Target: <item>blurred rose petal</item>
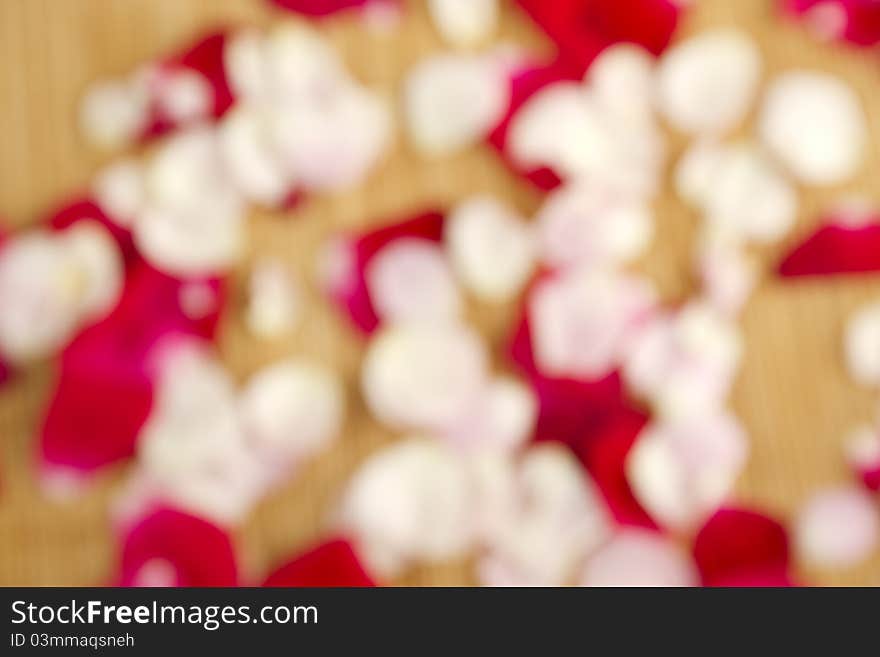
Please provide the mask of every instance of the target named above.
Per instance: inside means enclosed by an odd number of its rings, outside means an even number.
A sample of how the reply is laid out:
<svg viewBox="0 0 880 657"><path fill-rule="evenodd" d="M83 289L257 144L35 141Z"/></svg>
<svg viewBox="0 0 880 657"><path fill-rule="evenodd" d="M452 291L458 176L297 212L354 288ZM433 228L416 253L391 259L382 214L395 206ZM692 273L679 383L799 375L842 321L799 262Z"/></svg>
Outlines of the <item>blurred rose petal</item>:
<svg viewBox="0 0 880 657"><path fill-rule="evenodd" d="M655 55L660 54L669 43L678 21L679 5L671 0L555 0L551 3L544 0L518 0L519 4L558 46L562 54L579 68L581 75L605 47L616 42L631 42L642 46Z"/></svg>
<svg viewBox="0 0 880 657"><path fill-rule="evenodd" d="M839 486L814 492L800 510L794 524L796 544L799 556L808 563L831 568L844 568L853 566L865 560L876 549L880 535L880 509L875 498L867 491L855 486Z"/></svg>
<svg viewBox="0 0 880 657"><path fill-rule="evenodd" d="M223 530L199 518L171 509L160 509L151 513L132 526L123 538L120 559L119 586L149 586L154 585L200 587L227 587L237 585L238 577L235 556L230 538Z"/></svg>
<svg viewBox="0 0 880 657"><path fill-rule="evenodd" d="M624 529L616 534L589 559L580 583L584 586L603 587L631 586L636 587L691 587L698 585L699 577L695 565L688 554L671 540L653 531L634 529Z"/></svg>
<svg viewBox="0 0 880 657"><path fill-rule="evenodd" d="M371 587L377 585L367 573L357 557L350 543L340 539L325 542L297 556L271 573L262 584L266 587Z"/></svg>
<svg viewBox="0 0 880 657"><path fill-rule="evenodd" d="M352 323L363 332L369 334L379 326L380 320L371 298L367 284L366 271L368 266L379 251L393 242L405 238L411 238L442 242L444 218L440 212L427 212L409 219L388 225L352 238L344 237L328 245L328 251L324 253L325 259L321 264L323 268L322 277L325 288L332 299L347 312Z"/></svg>
<svg viewBox="0 0 880 657"><path fill-rule="evenodd" d="M832 216L823 225L792 249L783 259L778 268L779 274L784 277L818 276L838 274L880 272L880 215L875 215L857 224Z"/></svg>
<svg viewBox="0 0 880 657"><path fill-rule="evenodd" d="M134 248L130 231L126 228L128 218L111 216L104 211L95 200L88 198L81 198L70 202L53 211L46 222L54 229L61 230L68 228L81 221L96 221L103 225L113 236L117 242L127 264L131 264L137 257Z"/></svg>
<svg viewBox="0 0 880 657"><path fill-rule="evenodd" d="M214 33L200 39L186 49L158 64L155 70L146 72L150 76L151 96L151 119L142 136L145 140L161 136L182 126L184 122L167 111L167 106L163 107L162 98L169 84L173 84L176 77L183 73L195 73L205 83L210 91L207 101L205 116L200 113L191 119L211 117L215 119L222 117L234 103L235 99L226 73L224 53L229 41L225 33Z"/></svg>
<svg viewBox="0 0 880 657"><path fill-rule="evenodd" d="M822 39L843 40L859 46L872 46L880 42L880 5L874 0L780 0L783 10L803 19L810 30Z"/></svg>
<svg viewBox="0 0 880 657"><path fill-rule="evenodd" d="M719 511L709 519L696 535L693 547L693 553L705 586L790 586L789 565L789 540L786 530L779 522L757 512L728 508Z"/></svg>
<svg viewBox="0 0 880 657"><path fill-rule="evenodd" d="M847 461L854 472L868 490L875 492L880 492L880 433L874 426L866 426L858 429L849 437L845 446Z"/></svg>
<svg viewBox="0 0 880 657"><path fill-rule="evenodd" d="M268 0L273 4L282 9L293 12L315 17L321 17L330 15L343 10L364 6L374 0Z"/></svg>
<svg viewBox="0 0 880 657"><path fill-rule="evenodd" d="M180 293L183 283L141 263L130 272L119 304L108 317L82 332L63 352L60 377L42 426L40 450L45 466L67 468L86 472L132 455L139 430L149 414L152 401L152 384L149 359L153 349L162 338L171 335L192 335L205 338L213 337L223 300L223 284L215 279L209 283L216 295L216 307L203 317L192 319L185 314L180 304Z"/></svg>

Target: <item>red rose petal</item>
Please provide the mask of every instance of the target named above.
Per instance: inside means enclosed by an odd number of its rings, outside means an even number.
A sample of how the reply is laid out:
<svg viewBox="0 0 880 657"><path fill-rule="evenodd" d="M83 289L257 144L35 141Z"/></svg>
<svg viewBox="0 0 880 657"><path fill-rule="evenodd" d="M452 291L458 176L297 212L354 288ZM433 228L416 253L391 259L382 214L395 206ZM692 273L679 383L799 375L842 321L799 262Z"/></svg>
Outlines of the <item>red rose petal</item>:
<svg viewBox="0 0 880 657"><path fill-rule="evenodd" d="M669 43L678 21L679 7L670 0L553 0L517 0L520 5L557 45L562 55L578 67L580 76L584 73L595 58L606 47L617 42L632 42L642 46L655 55L660 54Z"/></svg>
<svg viewBox="0 0 880 657"><path fill-rule="evenodd" d="M41 432L40 452L44 465L69 468L86 472L133 455L137 436L149 413L152 401L152 381L149 359L152 348L163 338L170 335L190 335L207 339L213 337L219 317L223 294L222 282L215 280L206 282L217 294L218 308L204 317L194 319L186 316L180 306L180 291L184 284L140 262L128 275L122 299L108 317L77 335L62 354L60 378L48 409Z"/></svg>
<svg viewBox="0 0 880 657"><path fill-rule="evenodd" d="M805 15L807 19L816 22L813 28L825 36L829 36L861 46L873 46L880 42L880 4L875 0L781 0L783 11L801 18ZM838 10L842 19L842 25L835 25L834 16L823 16L821 11L833 11Z"/></svg>
<svg viewBox="0 0 880 657"><path fill-rule="evenodd" d="M873 221L857 225L851 225L838 222L830 222L820 228L797 246L783 259L778 268L779 274L784 277L820 276L825 275L855 273L880 272L880 217L876 217Z"/></svg>
<svg viewBox="0 0 880 657"><path fill-rule="evenodd" d="M602 492L613 515L619 524L656 528L656 524L636 500L628 484L625 469L626 458L648 418L627 404L620 376L616 372L598 381L585 381L549 378L541 374L535 365L527 319L519 323L510 347L510 358L525 372L539 401L539 413L533 438L536 442L554 440L567 444L580 459Z"/></svg>
<svg viewBox="0 0 880 657"><path fill-rule="evenodd" d="M510 346L510 357L526 374L539 401L539 413L534 436L535 441L555 440L574 446L603 427L610 413L621 406L624 392L620 377L616 372L598 381L586 381L550 378L540 373L536 367L532 349L529 325L527 319L523 319L518 326Z"/></svg>
<svg viewBox="0 0 880 657"><path fill-rule="evenodd" d="M235 556L230 538L223 530L205 520L174 510L165 508L151 513L135 524L125 536L122 548L119 586L136 586L143 583L142 568L153 562L167 564L173 571L176 586L216 587L237 585L238 579Z"/></svg>
<svg viewBox="0 0 880 657"><path fill-rule="evenodd" d="M489 143L501 153L510 168L531 182L540 189L549 191L557 187L561 182L559 176L550 169L545 167L530 171L522 171L506 153L507 136L512 119L522 106L536 93L549 84L565 80L575 80L580 78L575 68L561 61L558 61L546 66L529 66L514 72L511 78L511 99L507 113L489 136Z"/></svg>
<svg viewBox="0 0 880 657"><path fill-rule="evenodd" d="M692 550L705 586L790 586L791 582L788 572L789 564L789 542L786 530L779 522L756 512L736 509L722 509L710 518L696 536Z"/></svg>
<svg viewBox="0 0 880 657"><path fill-rule="evenodd" d="M327 16L343 10L366 5L371 0L268 0L273 4L280 8L285 10L315 17Z"/></svg>
<svg viewBox="0 0 880 657"><path fill-rule="evenodd" d="M376 585L359 561L348 541L339 539L326 542L296 557L270 574L262 585L268 587L371 587Z"/></svg>
<svg viewBox="0 0 880 657"><path fill-rule="evenodd" d="M603 425L597 433L579 445L576 451L587 469L602 492L610 509L618 524L656 529L657 525L636 499L629 485L626 474L626 463L627 457L642 430L648 421L648 417L636 410L622 406L607 416Z"/></svg>
<svg viewBox="0 0 880 657"><path fill-rule="evenodd" d="M47 221L50 227L57 230L63 230L80 221L89 220L97 221L107 229L117 242L126 263L130 263L136 256L130 231L105 213L91 198L79 198L68 203L53 211Z"/></svg>
<svg viewBox="0 0 880 657"><path fill-rule="evenodd" d="M228 38L224 32L210 34L200 39L191 46L177 55L171 57L159 65L162 72L172 73L177 70L191 70L201 75L210 85L213 98L211 116L216 119L221 117L231 108L235 101L234 95L225 70L224 53ZM161 112L156 102L153 102L151 121L142 136L142 140L149 140L166 134L179 127Z"/></svg>
<svg viewBox="0 0 880 657"><path fill-rule="evenodd" d="M348 313L350 319L358 329L367 334L373 332L379 325L380 320L372 303L367 286L365 272L370 261L380 250L392 242L402 238L419 238L437 242L442 241L444 217L440 212L431 211L406 220L389 225L346 241L351 253L350 268L345 273L342 280L334 281L329 292L334 301Z"/></svg>

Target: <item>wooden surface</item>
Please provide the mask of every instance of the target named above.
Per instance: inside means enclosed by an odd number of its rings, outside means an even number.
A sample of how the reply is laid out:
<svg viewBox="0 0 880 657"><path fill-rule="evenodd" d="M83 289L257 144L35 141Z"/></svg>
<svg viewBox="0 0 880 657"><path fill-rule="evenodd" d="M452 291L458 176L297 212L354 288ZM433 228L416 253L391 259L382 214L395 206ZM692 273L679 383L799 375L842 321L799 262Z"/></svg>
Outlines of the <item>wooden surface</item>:
<svg viewBox="0 0 880 657"><path fill-rule="evenodd" d="M106 156L89 149L77 134L75 103L85 84L96 78L124 73L145 60L162 55L211 28L245 23L266 24L280 18L259 0L0 0L0 213L10 226L26 226L57 202L83 188ZM848 480L840 443L854 425L874 418L876 395L848 380L840 354L841 332L848 314L862 303L880 295L880 281L875 277L790 283L764 279L743 318L748 353L731 402L751 433L752 455L736 496L786 516L817 486ZM113 572L114 548L108 517L110 500L126 475L127 465L112 468L73 500L62 502L46 498L35 481L32 455L35 430L55 373L52 364L36 367L0 392L0 584L83 585L106 582ZM356 339L320 298L313 297L298 335L280 343L260 343L248 336L240 321L241 293L223 327L219 349L232 370L241 378L284 354L306 354L333 365L347 376L352 406L342 441L267 500L235 534L246 577L257 577L276 562L321 537L331 506L348 476L367 453L394 438L368 418L357 395L356 374L361 349ZM360 188L342 196L313 198L289 215L253 215L249 253L284 255L305 277L312 277L315 247L336 229L380 222L428 205L445 206L473 192L495 192L529 214L536 208L540 197L510 175L488 149L476 148L457 157L433 162L419 161L400 137L386 163ZM769 0L702 0L682 30L682 35L716 24L744 26L760 41L769 74L799 66L825 68L846 77L859 93L871 118L871 150L859 178L839 189L803 191L801 218L790 242L811 229L821 208L842 193L861 193L880 203L880 125L880 66L875 55L815 43L799 28L774 17ZM418 57L442 47L418 0L411 5L401 29L391 35L371 34L351 18L333 19L322 27L344 56L355 76L393 96L403 73ZM657 241L642 266L670 300L691 292L690 249L697 218L670 194L657 202ZM879 554L869 564L843 572L803 572L812 581L826 584L880 584ZM467 563L418 569L400 581L415 584L451 584L472 582ZM524 17L506 10L501 31L504 38L541 49L549 48ZM511 317L512 308L473 308L473 318L498 344ZM783 244L761 253L763 263L772 264ZM238 289L249 264L245 260L237 273ZM683 145L673 137L676 154Z"/></svg>

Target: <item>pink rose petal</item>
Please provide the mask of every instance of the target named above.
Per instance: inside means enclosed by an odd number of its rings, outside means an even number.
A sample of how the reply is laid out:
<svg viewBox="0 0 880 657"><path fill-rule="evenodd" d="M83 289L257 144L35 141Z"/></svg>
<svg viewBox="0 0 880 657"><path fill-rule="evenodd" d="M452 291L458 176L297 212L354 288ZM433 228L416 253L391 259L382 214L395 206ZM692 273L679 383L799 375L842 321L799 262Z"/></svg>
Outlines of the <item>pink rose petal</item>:
<svg viewBox="0 0 880 657"><path fill-rule="evenodd" d="M823 39L832 39L846 41L859 46L872 46L880 42L880 4L873 0L781 0L782 10L806 21L810 29Z"/></svg>
<svg viewBox="0 0 880 657"><path fill-rule="evenodd" d="M321 544L294 558L271 573L263 583L264 587L372 587L377 585L359 561L350 543L342 539L336 539Z"/></svg>
<svg viewBox="0 0 880 657"><path fill-rule="evenodd" d="M627 586L686 587L696 586L699 581L698 572L689 555L672 541L656 532L637 529L626 529L619 532L589 559L581 580L582 586L613 587Z"/></svg>
<svg viewBox="0 0 880 657"><path fill-rule="evenodd" d="M41 432L40 453L45 466L88 471L130 456L133 452L138 433L149 413L152 402L152 380L149 359L153 347L163 338L170 335L192 335L205 338L212 338L219 318L219 307L223 294L223 282L214 280L207 283L217 293L218 309L194 320L186 315L180 305L180 292L185 283L162 274L142 262L129 273L121 301L108 317L79 334L63 352L60 378L49 405Z"/></svg>
<svg viewBox="0 0 880 657"><path fill-rule="evenodd" d="M444 218L440 212L426 212L409 219L394 223L353 238L345 238L331 247L335 251L329 256L334 262L328 266L333 270L326 281L327 290L332 299L347 312L352 323L366 335L372 332L380 325L380 320L369 294L366 278L366 270L375 255L388 244L403 238L414 238L437 242L442 242Z"/></svg>
<svg viewBox="0 0 880 657"><path fill-rule="evenodd" d="M779 522L757 512L730 508L720 510L707 521L696 536L693 547L693 553L705 586L790 586L789 567L789 540L786 530Z"/></svg>
<svg viewBox="0 0 880 657"><path fill-rule="evenodd" d="M678 21L679 9L677 3L667 0L553 0L517 0L519 4L558 46L563 56L578 67L580 76L584 73L598 54L609 45L620 42L631 42L642 46L655 55L663 51L669 43Z"/></svg>
<svg viewBox="0 0 880 657"><path fill-rule="evenodd" d="M143 518L126 532L121 549L119 586L137 586L164 583L175 586L215 587L236 585L238 580L236 561L230 537L218 527L199 518L171 509L159 509Z"/></svg>
<svg viewBox="0 0 880 657"><path fill-rule="evenodd" d="M800 557L808 563L833 568L841 568L853 566L865 560L877 546L880 535L880 509L870 493L854 486L841 486L818 491L813 494L799 512L794 526L797 551Z"/></svg>

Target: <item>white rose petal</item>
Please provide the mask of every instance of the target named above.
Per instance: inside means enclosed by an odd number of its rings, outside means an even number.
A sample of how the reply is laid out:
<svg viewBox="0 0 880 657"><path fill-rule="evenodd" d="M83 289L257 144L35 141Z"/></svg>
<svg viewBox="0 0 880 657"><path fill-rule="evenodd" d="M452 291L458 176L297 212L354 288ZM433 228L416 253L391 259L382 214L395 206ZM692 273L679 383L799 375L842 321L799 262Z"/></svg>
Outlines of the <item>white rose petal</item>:
<svg viewBox="0 0 880 657"><path fill-rule="evenodd" d="M598 490L566 448L547 444L529 449L513 476L515 495L513 505L494 509L496 513L506 513L489 526L493 533L486 537L488 554L481 562L479 572L481 580L487 585L554 586L565 584L585 557L605 540L609 532L609 521L604 503ZM496 493L505 490L504 475L495 472Z"/></svg>
<svg viewBox="0 0 880 657"><path fill-rule="evenodd" d="M78 263L68 255L58 239L47 231L34 231L4 243L0 256L0 350L6 358L14 362L22 362L49 355L60 349L71 336L79 322L84 281Z"/></svg>
<svg viewBox="0 0 880 657"><path fill-rule="evenodd" d="M390 141L392 128L390 111L385 100L368 90L349 83L341 83L324 89L321 95L292 103L279 105L274 109L273 130L276 145L286 174L307 188L320 191L346 189L361 183L384 154Z"/></svg>
<svg viewBox="0 0 880 657"><path fill-rule="evenodd" d="M284 172L281 163L272 148L271 135L271 123L263 112L255 107L242 105L225 115L219 125L218 131L220 152L226 169L233 183L245 198L263 205L273 207L278 206L292 187L292 177Z"/></svg>
<svg viewBox="0 0 880 657"><path fill-rule="evenodd" d="M392 326L377 334L370 343L362 370L362 390L368 406L376 418L393 428L443 430L461 419L484 388L487 380L488 354L479 336L465 326L418 323Z"/></svg>
<svg viewBox="0 0 880 657"><path fill-rule="evenodd" d="M669 539L656 532L639 529L623 529L589 559L580 582L582 586L597 587L692 587L699 585L699 577L696 566L688 554Z"/></svg>
<svg viewBox="0 0 880 657"><path fill-rule="evenodd" d="M454 47L473 47L486 41L491 37L497 26L499 9L497 0L428 0L428 8L433 22L445 41Z"/></svg>
<svg viewBox="0 0 880 657"><path fill-rule="evenodd" d="M209 81L201 74L193 70L181 69L161 73L157 86L156 102L162 115L176 124L183 124L209 117L213 109L214 93Z"/></svg>
<svg viewBox="0 0 880 657"><path fill-rule="evenodd" d="M419 321L439 321L456 318L460 314L462 304L453 274L442 246L428 240L413 238L403 238L394 241L377 252L366 268L365 277L371 301L379 317L386 322Z"/></svg>
<svg viewBox="0 0 880 657"><path fill-rule="evenodd" d="M670 529L687 531L695 527L718 508L731 491L737 477L745 464L748 448L744 432L734 417L724 414L710 415L651 425L642 432L627 458L626 467L627 479L638 501L659 524Z"/></svg>
<svg viewBox="0 0 880 657"><path fill-rule="evenodd" d="M386 448L368 459L351 479L343 500L340 518L342 529L354 537L356 548L371 568L384 575L394 575L414 561L432 562L459 556L469 547L473 539L472 503L469 497L469 479L463 464L455 454L437 442L418 438L411 438Z"/></svg>
<svg viewBox="0 0 880 657"><path fill-rule="evenodd" d="M591 64L585 80L593 90L597 99L608 111L617 113L636 123L652 121L652 111L655 104L654 94L655 78L655 58L643 47L630 43L618 43L604 49Z"/></svg>
<svg viewBox="0 0 880 657"><path fill-rule="evenodd" d="M799 512L795 524L795 542L799 555L810 564L834 568L842 568L855 565L866 559L876 549L880 532L880 516L875 499L867 492L854 487L839 487L816 492Z"/></svg>
<svg viewBox="0 0 880 657"><path fill-rule="evenodd" d="M516 297L524 287L535 267L535 247L531 228L507 206L491 197L480 196L472 198L457 206L448 217L444 236L449 250L451 262L456 274L463 285L480 300L494 302L504 302Z"/></svg>
<svg viewBox="0 0 880 657"><path fill-rule="evenodd" d="M79 116L80 126L86 138L95 145L105 149L112 149L124 147L134 141L146 127L149 119L149 95L146 87L139 83L139 77L131 80L102 81L91 85L82 101Z"/></svg>
<svg viewBox="0 0 880 657"><path fill-rule="evenodd" d="M645 202L598 185L582 183L564 186L550 194L537 215L541 259L553 268L574 266L599 267L628 262L640 256L648 246L653 232L653 220L650 209Z"/></svg>
<svg viewBox="0 0 880 657"><path fill-rule="evenodd" d="M821 185L840 183L854 175L862 163L866 148L867 134L864 112L857 96L845 82L829 74L804 70L790 72L776 78L770 87L759 120L759 134L772 153L785 165L792 174L805 183Z"/></svg>
<svg viewBox="0 0 880 657"><path fill-rule="evenodd" d="M292 331L297 324L301 313L301 293L297 282L282 261L271 259L264 259L256 263L249 279L249 300L245 317L249 330L258 337L270 339L282 336Z"/></svg>
<svg viewBox="0 0 880 657"><path fill-rule="evenodd" d="M443 156L479 142L496 126L503 116L509 102L509 83L501 68L489 57L445 54L430 57L418 63L410 72L405 82L403 96L404 118L411 142L420 153L430 156Z"/></svg>
<svg viewBox="0 0 880 657"><path fill-rule="evenodd" d="M868 385L880 385L880 303L872 303L858 311L850 320L847 326L844 341L844 348L847 367L854 379L860 383Z"/></svg>
<svg viewBox="0 0 880 657"><path fill-rule="evenodd" d="M80 221L64 231L58 238L69 255L76 263L82 283L79 301L79 313L83 320L90 321L102 318L115 306L121 295L124 281L124 264L116 241L107 229L96 221Z"/></svg>
<svg viewBox="0 0 880 657"><path fill-rule="evenodd" d="M529 317L536 360L539 368L547 375L591 380L605 376L619 363L638 325L644 320L655 304L655 293L647 280L599 271L572 270L557 275L538 284L529 302Z"/></svg>
<svg viewBox="0 0 880 657"><path fill-rule="evenodd" d="M345 415L345 397L341 382L331 371L305 363L286 361L263 369L250 380L241 395L239 405L243 426L248 438L271 464L283 474L285 466L297 464L325 448L339 435Z"/></svg>
<svg viewBox="0 0 880 657"><path fill-rule="evenodd" d="M688 134L715 135L722 134L737 126L743 120L753 101L761 73L761 59L759 50L747 35L732 30L704 33L675 45L663 55L659 64L657 95L660 109L673 126Z"/></svg>
<svg viewBox="0 0 880 657"><path fill-rule="evenodd" d="M134 218L144 205L145 201L144 172L142 167L138 161L131 159L125 159L113 164L102 170L98 173L93 184L93 192L97 203L110 219L122 227L129 228Z"/></svg>

